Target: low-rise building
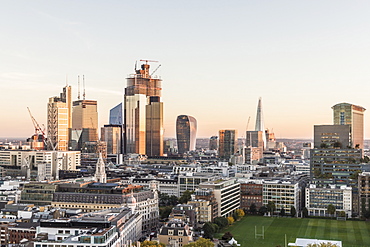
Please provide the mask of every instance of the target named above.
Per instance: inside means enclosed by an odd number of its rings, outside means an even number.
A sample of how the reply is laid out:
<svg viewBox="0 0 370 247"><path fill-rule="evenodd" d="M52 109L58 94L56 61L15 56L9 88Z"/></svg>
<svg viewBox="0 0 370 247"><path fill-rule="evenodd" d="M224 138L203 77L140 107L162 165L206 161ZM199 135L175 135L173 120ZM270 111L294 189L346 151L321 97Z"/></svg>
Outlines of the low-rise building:
<svg viewBox="0 0 370 247"><path fill-rule="evenodd" d="M173 220L169 222L166 225L161 228L158 238L159 238L159 242L164 244L167 246L176 246L180 247L189 243L193 241L192 233L188 225L185 223L179 220Z"/></svg>

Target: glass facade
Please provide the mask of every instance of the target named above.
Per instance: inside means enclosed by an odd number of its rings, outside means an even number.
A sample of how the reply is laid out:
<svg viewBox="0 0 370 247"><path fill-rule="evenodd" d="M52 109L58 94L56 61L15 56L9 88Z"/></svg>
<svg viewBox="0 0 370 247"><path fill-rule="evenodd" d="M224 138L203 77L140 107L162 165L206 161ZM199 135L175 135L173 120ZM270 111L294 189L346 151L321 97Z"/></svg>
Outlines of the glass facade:
<svg viewBox="0 0 370 247"><path fill-rule="evenodd" d="M183 154L189 151L191 151L195 150L196 141L197 123L196 119L194 117L185 115L181 115L177 117L176 126L177 142L178 148L178 152L179 154Z"/></svg>

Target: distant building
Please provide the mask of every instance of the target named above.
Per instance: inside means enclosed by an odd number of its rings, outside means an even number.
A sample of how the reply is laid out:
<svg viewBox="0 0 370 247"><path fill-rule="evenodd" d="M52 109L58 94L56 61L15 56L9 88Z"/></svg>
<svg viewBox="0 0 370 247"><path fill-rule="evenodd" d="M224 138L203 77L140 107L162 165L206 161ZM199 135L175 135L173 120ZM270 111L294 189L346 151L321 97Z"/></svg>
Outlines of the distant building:
<svg viewBox="0 0 370 247"><path fill-rule="evenodd" d="M231 157L237 150L237 130L220 130L219 133L219 155L220 159L222 159L228 161Z"/></svg>
<svg viewBox="0 0 370 247"><path fill-rule="evenodd" d="M107 146L107 154L122 154L122 125L115 125L111 124L109 125L103 125L105 126L101 128L101 141L105 142Z"/></svg>
<svg viewBox="0 0 370 247"><path fill-rule="evenodd" d="M150 65L147 63L141 65L141 69L135 70L135 74L130 75L127 79L127 87L125 88L124 101L124 143L125 153L134 153L152 156L159 156L163 155L163 102L160 102L161 92L162 91L161 84L162 80L158 78L153 77L149 72Z"/></svg>
<svg viewBox="0 0 370 247"><path fill-rule="evenodd" d="M370 185L370 172L363 172L358 175L358 180L359 200L359 211L361 216L364 216L365 213L369 214L370 212L370 189L369 191Z"/></svg>
<svg viewBox="0 0 370 247"><path fill-rule="evenodd" d="M352 147L351 129L351 125L314 125L314 147L317 148L348 148Z"/></svg>
<svg viewBox="0 0 370 247"><path fill-rule="evenodd" d="M366 109L360 106L355 105L347 103L338 103L332 107L333 111L333 121L334 125L350 125L351 129L352 147L357 148L363 149L364 148L363 144L364 140L364 112Z"/></svg>
<svg viewBox="0 0 370 247"><path fill-rule="evenodd" d="M47 114L47 133L48 141L47 145L49 150L56 150L67 151L69 143L69 131L72 126L72 109L71 90L71 86L65 86L62 92L59 97L53 97L49 98Z"/></svg>
<svg viewBox="0 0 370 247"><path fill-rule="evenodd" d="M119 103L117 106L113 107L110 111L109 120L109 124L112 125L123 125L123 118L122 103Z"/></svg>
<svg viewBox="0 0 370 247"><path fill-rule="evenodd" d="M263 206L263 198L262 194L263 190L263 185L261 180L251 181L253 180L249 181L241 182L241 204L240 206L242 209L249 210L252 204L256 205L256 209L257 209Z"/></svg>
<svg viewBox="0 0 370 247"><path fill-rule="evenodd" d="M195 149L196 142L197 122L195 118L191 116L185 115L181 115L177 117L176 126L177 141L178 151L179 154L183 154L190 151L194 151Z"/></svg>
<svg viewBox="0 0 370 247"><path fill-rule="evenodd" d="M218 136L211 136L209 142L209 150L218 150Z"/></svg>
<svg viewBox="0 0 370 247"><path fill-rule="evenodd" d="M73 150L82 150L84 147L86 142L94 142L98 141L98 118L97 105L97 101L93 100L88 100L82 99L84 100L78 100L73 102L72 122L71 139L71 143L70 145Z"/></svg>

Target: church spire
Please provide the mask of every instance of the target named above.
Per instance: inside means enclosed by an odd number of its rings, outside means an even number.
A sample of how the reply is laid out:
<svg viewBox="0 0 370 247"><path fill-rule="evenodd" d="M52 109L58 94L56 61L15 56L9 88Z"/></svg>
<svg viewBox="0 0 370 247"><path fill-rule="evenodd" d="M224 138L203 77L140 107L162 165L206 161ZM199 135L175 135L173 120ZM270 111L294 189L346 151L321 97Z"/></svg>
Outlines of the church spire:
<svg viewBox="0 0 370 247"><path fill-rule="evenodd" d="M96 165L95 178L97 182L102 183L106 183L107 180L106 175L105 168L105 164L102 157L102 153L100 151L98 161Z"/></svg>

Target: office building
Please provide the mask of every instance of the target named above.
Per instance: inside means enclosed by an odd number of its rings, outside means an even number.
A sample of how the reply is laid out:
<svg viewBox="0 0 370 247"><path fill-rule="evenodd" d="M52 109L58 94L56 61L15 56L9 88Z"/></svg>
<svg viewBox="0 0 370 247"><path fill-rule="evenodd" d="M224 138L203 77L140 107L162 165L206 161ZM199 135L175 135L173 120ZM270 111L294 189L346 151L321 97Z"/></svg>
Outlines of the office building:
<svg viewBox="0 0 370 247"><path fill-rule="evenodd" d="M368 215L370 214L370 172L363 172L359 174L358 175L358 180L359 200L359 211L361 216Z"/></svg>
<svg viewBox="0 0 370 247"><path fill-rule="evenodd" d="M185 115L181 115L177 117L176 124L176 130L177 140L178 152L179 154L183 154L190 151L194 151L195 149L196 142L197 122L195 118L191 116Z"/></svg>
<svg viewBox="0 0 370 247"><path fill-rule="evenodd" d="M235 130L220 130L219 133L219 158L228 161L234 153L236 153L237 149L237 131Z"/></svg>
<svg viewBox="0 0 370 247"><path fill-rule="evenodd" d="M159 156L163 154L163 104L160 100L161 94L161 84L162 80L158 78L154 78L149 72L150 65L146 63L141 65L141 69L136 70L134 75L130 75L127 79L127 87L125 88L124 103L124 124L125 128L124 135L124 143L125 153L148 154L152 156ZM147 128L150 127L149 132L147 135Z"/></svg>
<svg viewBox="0 0 370 247"><path fill-rule="evenodd" d="M218 150L218 136L211 136L209 142L209 150Z"/></svg>
<svg viewBox="0 0 370 247"><path fill-rule="evenodd" d="M240 208L240 184L234 179L220 179L201 183L199 186L200 189L204 189L212 191L215 197L216 201L218 205L218 217L227 217L232 215L235 210Z"/></svg>
<svg viewBox="0 0 370 247"><path fill-rule="evenodd" d="M269 201L274 202L275 206L275 213L279 213L283 208L285 212L288 216L291 212L291 205L298 211L300 210L300 191L299 182L291 180L290 181L276 180L270 180L272 181L265 180L263 184L263 205L267 205Z"/></svg>
<svg viewBox="0 0 370 247"><path fill-rule="evenodd" d="M326 187L318 187L312 183L310 186L306 188L306 207L310 216L331 216L327 211L328 205L333 205L336 209L337 214L341 211L345 212L347 217L352 217L352 187L344 185L339 186L334 184L330 185Z"/></svg>
<svg viewBox="0 0 370 247"><path fill-rule="evenodd" d="M110 110L109 119L109 124L112 125L123 125L123 116L122 103L119 103L118 105L114 107Z"/></svg>
<svg viewBox="0 0 370 247"><path fill-rule="evenodd" d="M163 134L164 131L163 126L163 104L160 100L160 97L156 96L150 96L149 99L149 103L146 107L146 155L151 156L163 156L164 145Z"/></svg>
<svg viewBox="0 0 370 247"><path fill-rule="evenodd" d="M103 125L105 126L101 128L101 141L105 142L107 146L107 154L122 154L122 125L114 124L110 124L108 125Z"/></svg>
<svg viewBox="0 0 370 247"><path fill-rule="evenodd" d="M94 142L98 141L98 118L97 105L97 101L93 100L88 100L82 99L84 100L78 100L73 102L72 122L71 139L71 143L70 145L72 150L81 150L85 147L85 143L90 142Z"/></svg>
<svg viewBox="0 0 370 247"><path fill-rule="evenodd" d="M256 120L255 131L260 131L262 132L262 136L263 148L265 149L267 144L266 139L265 129L263 117L262 104L262 98L259 98L257 109Z"/></svg>
<svg viewBox="0 0 370 247"><path fill-rule="evenodd" d="M314 147L317 148L349 148L352 146L351 133L351 126L349 125L315 125L314 128Z"/></svg>
<svg viewBox="0 0 370 247"><path fill-rule="evenodd" d="M54 150L67 151L69 142L69 131L72 126L72 109L71 90L71 86L65 86L62 92L59 97L53 97L49 98L47 116L47 124L48 150Z"/></svg>
<svg viewBox="0 0 370 247"><path fill-rule="evenodd" d="M338 103L332 107L333 111L333 121L334 125L350 125L351 127L352 148L358 148L363 149L364 131L364 112L366 109L360 106L355 105L347 103Z"/></svg>

